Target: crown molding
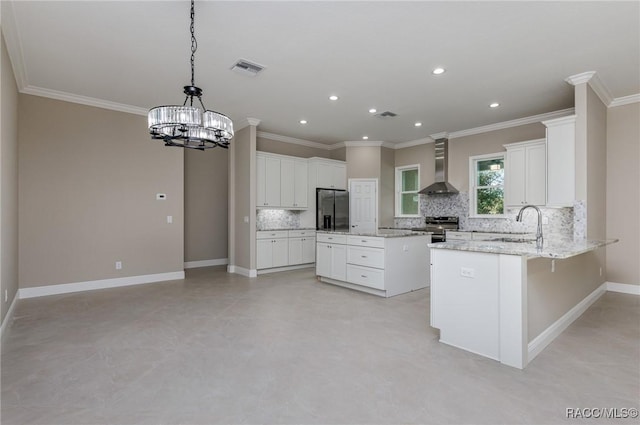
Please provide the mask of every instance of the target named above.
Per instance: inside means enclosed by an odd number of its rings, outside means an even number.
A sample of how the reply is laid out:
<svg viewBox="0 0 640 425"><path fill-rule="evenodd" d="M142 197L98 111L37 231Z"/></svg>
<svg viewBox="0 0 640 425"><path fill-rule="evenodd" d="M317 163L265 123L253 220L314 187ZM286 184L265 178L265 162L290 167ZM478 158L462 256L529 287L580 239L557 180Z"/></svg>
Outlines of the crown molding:
<svg viewBox="0 0 640 425"><path fill-rule="evenodd" d="M418 139L411 141L404 142L398 143L394 145L394 149L400 149L412 147L426 144L433 143L436 141L430 137L425 137L427 138Z"/></svg>
<svg viewBox="0 0 640 425"><path fill-rule="evenodd" d="M586 72L567 77L565 81L575 86L579 84L587 83L594 91L605 105L609 107L614 99L595 71L590 71Z"/></svg>
<svg viewBox="0 0 640 425"><path fill-rule="evenodd" d="M329 145L328 149L331 150L339 149L342 148L346 148L346 146L345 142L339 142L332 145Z"/></svg>
<svg viewBox="0 0 640 425"><path fill-rule="evenodd" d="M626 105L640 102L640 93L638 94L637 94L616 98L610 103L609 107L614 107Z"/></svg>
<svg viewBox="0 0 640 425"><path fill-rule="evenodd" d="M575 115L568 115L570 116L566 116L558 118L542 121L542 124L548 127L563 125L571 123L575 123L577 116Z"/></svg>
<svg viewBox="0 0 640 425"><path fill-rule="evenodd" d="M446 132L442 132L434 134L433 134L429 136L430 138L434 140L446 138L447 140L450 136L450 133Z"/></svg>
<svg viewBox="0 0 640 425"><path fill-rule="evenodd" d="M346 147L379 147L383 146L385 142L381 141L345 141L343 142Z"/></svg>
<svg viewBox="0 0 640 425"><path fill-rule="evenodd" d="M538 123L543 121L574 114L575 110L574 108L570 108L566 109L543 114L493 124L470 129L459 131L449 133L449 139L457 138L494 131L504 129L510 128L533 123Z"/></svg>
<svg viewBox="0 0 640 425"><path fill-rule="evenodd" d="M27 86L27 80L24 57L21 41L18 36L18 32L16 19L12 1L4 1L2 4L3 13L1 21L2 34L4 35L7 51L12 67L17 87L20 92Z"/></svg>
<svg viewBox="0 0 640 425"><path fill-rule="evenodd" d="M237 131L241 130L249 126L252 126L257 127L261 121L260 119L252 118L245 118L241 120L234 123L234 130Z"/></svg>
<svg viewBox="0 0 640 425"><path fill-rule="evenodd" d="M28 86L19 91L22 93L64 101L116 111L146 116L148 115L148 109L138 107L104 100L95 98L78 95L60 91L47 89L33 86Z"/></svg>
<svg viewBox="0 0 640 425"><path fill-rule="evenodd" d="M293 144L305 146L325 150L331 150L331 146L307 140L290 137L262 131L257 131L257 137Z"/></svg>
<svg viewBox="0 0 640 425"><path fill-rule="evenodd" d="M258 126L262 120L254 118L249 118L250 117L246 118L246 122L247 121L249 125L254 126Z"/></svg>

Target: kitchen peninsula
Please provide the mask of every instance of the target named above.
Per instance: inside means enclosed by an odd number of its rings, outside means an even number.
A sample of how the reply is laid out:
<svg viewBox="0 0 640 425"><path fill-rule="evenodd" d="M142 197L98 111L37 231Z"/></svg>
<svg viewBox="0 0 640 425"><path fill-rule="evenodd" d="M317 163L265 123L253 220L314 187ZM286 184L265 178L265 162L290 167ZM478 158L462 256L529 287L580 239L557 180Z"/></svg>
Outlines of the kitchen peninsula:
<svg viewBox="0 0 640 425"><path fill-rule="evenodd" d="M316 274L320 281L353 289L384 297L390 297L429 286L429 250L428 246L431 241L431 234L427 232L415 232L407 230L379 229L375 232L361 233L318 231L316 236L317 246Z"/></svg>
<svg viewBox="0 0 640 425"><path fill-rule="evenodd" d="M599 249L618 240L551 240L538 247L535 240L498 238L486 241L459 240L430 245L431 251L431 326L440 329L440 341L447 344L499 361L504 364L522 369L571 323L606 291L602 273L603 265Z"/></svg>

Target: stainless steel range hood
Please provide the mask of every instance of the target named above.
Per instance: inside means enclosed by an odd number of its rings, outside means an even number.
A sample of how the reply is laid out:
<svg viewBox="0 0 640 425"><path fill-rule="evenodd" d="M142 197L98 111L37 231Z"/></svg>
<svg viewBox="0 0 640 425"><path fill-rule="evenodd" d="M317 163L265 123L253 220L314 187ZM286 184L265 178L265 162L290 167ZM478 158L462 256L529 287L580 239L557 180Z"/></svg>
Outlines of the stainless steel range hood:
<svg viewBox="0 0 640 425"><path fill-rule="evenodd" d="M420 194L435 195L457 194L459 191L447 181L448 177L448 138L439 138L435 140L435 183L434 183L419 191Z"/></svg>

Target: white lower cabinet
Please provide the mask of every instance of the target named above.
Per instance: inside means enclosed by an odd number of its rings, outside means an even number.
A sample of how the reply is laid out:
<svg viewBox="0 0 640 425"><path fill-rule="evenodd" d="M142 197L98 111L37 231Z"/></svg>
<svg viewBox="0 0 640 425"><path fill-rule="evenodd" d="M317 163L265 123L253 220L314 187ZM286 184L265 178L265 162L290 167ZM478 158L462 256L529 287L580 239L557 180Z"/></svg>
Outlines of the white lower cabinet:
<svg viewBox="0 0 640 425"><path fill-rule="evenodd" d="M317 252L316 273L322 281L386 297L392 296L429 286L429 252L428 245L431 241L430 235L391 238L350 236L319 232L317 236Z"/></svg>
<svg viewBox="0 0 640 425"><path fill-rule="evenodd" d="M257 242L256 257L256 267L258 270L304 264L315 263L315 230L283 230L281 231L258 231L256 235Z"/></svg>

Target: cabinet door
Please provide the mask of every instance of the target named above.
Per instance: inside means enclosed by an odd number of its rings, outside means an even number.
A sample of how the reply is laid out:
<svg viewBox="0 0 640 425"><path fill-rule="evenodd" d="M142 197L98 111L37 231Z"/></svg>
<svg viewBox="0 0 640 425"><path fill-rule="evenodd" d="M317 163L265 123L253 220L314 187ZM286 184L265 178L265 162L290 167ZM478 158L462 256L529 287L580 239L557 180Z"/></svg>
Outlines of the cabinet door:
<svg viewBox="0 0 640 425"><path fill-rule="evenodd" d="M525 179L526 174L525 173L526 159L525 148L520 148L508 149L506 154L505 175L505 201L508 206L523 206L526 202L526 196L525 192L526 188Z"/></svg>
<svg viewBox="0 0 640 425"><path fill-rule="evenodd" d="M294 188L294 207L307 208L308 206L308 164L304 161L295 161L294 166L293 182Z"/></svg>
<svg viewBox="0 0 640 425"><path fill-rule="evenodd" d="M273 254L272 239L261 239L257 240L256 261L256 265L257 269L263 269L272 267L273 261L272 263Z"/></svg>
<svg viewBox="0 0 640 425"><path fill-rule="evenodd" d="M280 159L265 157L265 199L264 206L273 206L275 207L280 206L281 198L281 182Z"/></svg>
<svg viewBox="0 0 640 425"><path fill-rule="evenodd" d="M333 184L332 188L338 189L342 189L347 190L347 181L346 164L341 164L339 165L332 165L332 174Z"/></svg>
<svg viewBox="0 0 640 425"><path fill-rule="evenodd" d="M330 277L337 280L346 281L346 245L331 245L331 275Z"/></svg>
<svg viewBox="0 0 640 425"><path fill-rule="evenodd" d="M288 265L288 239L284 238L282 239L274 239L272 246L273 246L272 250L273 254L272 259L272 267L282 267Z"/></svg>
<svg viewBox="0 0 640 425"><path fill-rule="evenodd" d="M265 157L258 155L256 163L256 181L257 191L256 189L257 196L256 205L259 207L266 206L266 164Z"/></svg>
<svg viewBox="0 0 640 425"><path fill-rule="evenodd" d="M316 168L316 188L334 188L333 165L324 163L317 163Z"/></svg>
<svg viewBox="0 0 640 425"><path fill-rule="evenodd" d="M315 251L316 245L315 238L302 238L302 263L304 264L311 263L315 262Z"/></svg>
<svg viewBox="0 0 640 425"><path fill-rule="evenodd" d="M281 189L280 200L281 198L280 206L285 207L295 207L295 160L282 159L280 162L280 173Z"/></svg>
<svg viewBox="0 0 640 425"><path fill-rule="evenodd" d="M288 263L290 265L303 264L304 262L303 257L303 253L304 239L300 237L296 238L288 238L288 252L289 250Z"/></svg>
<svg viewBox="0 0 640 425"><path fill-rule="evenodd" d="M546 205L546 148L545 144L539 144L526 148L526 203L541 206Z"/></svg>
<svg viewBox="0 0 640 425"><path fill-rule="evenodd" d="M316 248L317 257L316 258L316 275L321 276L327 277L331 277L331 245L326 243L317 243Z"/></svg>
<svg viewBox="0 0 640 425"><path fill-rule="evenodd" d="M547 126L546 134L547 138L547 206L559 207L566 206L573 206L575 198L575 171L576 167L575 152L575 116L571 116L542 122Z"/></svg>

